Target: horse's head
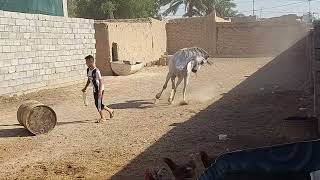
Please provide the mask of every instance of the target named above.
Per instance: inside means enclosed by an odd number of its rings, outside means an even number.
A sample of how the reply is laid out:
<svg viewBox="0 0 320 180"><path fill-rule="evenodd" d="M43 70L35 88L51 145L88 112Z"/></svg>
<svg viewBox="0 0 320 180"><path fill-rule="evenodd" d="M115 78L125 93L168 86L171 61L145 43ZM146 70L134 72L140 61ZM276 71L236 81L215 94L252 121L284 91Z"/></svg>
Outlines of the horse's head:
<svg viewBox="0 0 320 180"><path fill-rule="evenodd" d="M193 62L192 65L192 69L190 70L194 73L196 73L201 67L202 66L206 64L211 64L208 60L209 56L201 57L203 56L197 56Z"/></svg>

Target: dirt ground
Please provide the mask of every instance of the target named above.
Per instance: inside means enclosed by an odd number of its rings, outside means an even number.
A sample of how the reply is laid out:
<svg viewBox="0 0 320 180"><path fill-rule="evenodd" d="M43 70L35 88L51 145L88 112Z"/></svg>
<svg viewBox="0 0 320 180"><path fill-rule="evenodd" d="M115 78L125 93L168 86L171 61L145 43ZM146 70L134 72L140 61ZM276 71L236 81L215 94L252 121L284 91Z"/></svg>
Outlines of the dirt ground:
<svg viewBox="0 0 320 180"><path fill-rule="evenodd" d="M214 65L203 67L197 75L192 75L187 95L190 105L182 106L178 105L181 98L181 86L174 105L168 105L167 100L171 88L167 89L158 103L153 106L153 99L162 87L168 67L155 67L147 68L136 74L126 77L105 77L105 103L116 110L115 118L99 125L93 122L99 118L90 95L90 103L88 107L83 106L81 90L84 84L42 91L11 99L1 98L0 108L0 179L123 179L128 180L143 179L144 168L162 166L161 157L170 157L179 162L187 161L187 155L200 150L208 151L211 155L244 148L262 146L304 139L310 139L314 137L312 126L307 124L299 131L290 132L284 123L283 118L302 114L297 110L301 107L306 107L308 112L301 113L305 115L311 112L312 99L304 89L294 90L282 88L280 83L269 83L261 84L257 83L265 65L269 63L273 58L223 59L215 59ZM58 124L53 131L46 135L32 136L22 127L17 125L16 112L21 102L28 98L37 100L52 107L56 111L58 118ZM218 141L218 134L227 134L229 139L225 141ZM199 173L203 170L199 165Z"/></svg>

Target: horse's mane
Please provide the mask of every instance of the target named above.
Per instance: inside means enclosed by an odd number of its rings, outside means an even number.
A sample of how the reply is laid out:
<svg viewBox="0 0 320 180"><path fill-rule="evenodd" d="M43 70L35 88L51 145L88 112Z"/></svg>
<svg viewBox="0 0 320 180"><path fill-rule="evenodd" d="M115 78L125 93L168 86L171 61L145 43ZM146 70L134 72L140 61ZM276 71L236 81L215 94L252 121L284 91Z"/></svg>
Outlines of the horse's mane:
<svg viewBox="0 0 320 180"><path fill-rule="evenodd" d="M190 57L193 56L198 56L207 57L209 56L208 52L203 49L199 47L193 47L189 48L184 48L179 51L183 51L181 52L188 54L186 55Z"/></svg>
<svg viewBox="0 0 320 180"><path fill-rule="evenodd" d="M181 70L185 68L188 63L193 60L195 60L195 57L200 56L204 57L202 58L206 58L209 56L207 52L203 49L198 47L192 47L190 48L184 48L176 52L172 58L171 61L173 61L176 68Z"/></svg>

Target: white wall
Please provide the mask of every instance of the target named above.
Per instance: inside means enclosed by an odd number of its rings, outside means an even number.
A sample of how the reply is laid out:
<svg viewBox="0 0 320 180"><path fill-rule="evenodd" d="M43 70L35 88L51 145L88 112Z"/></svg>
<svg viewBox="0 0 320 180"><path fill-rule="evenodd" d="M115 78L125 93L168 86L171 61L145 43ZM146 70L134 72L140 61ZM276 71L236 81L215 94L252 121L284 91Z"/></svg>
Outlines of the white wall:
<svg viewBox="0 0 320 180"><path fill-rule="evenodd" d="M93 54L95 57L95 52L94 21L88 19L70 18L53 16L29 14L0 11L0 95L6 95L19 94L32 91L50 86L55 86L60 84L83 80L85 77L85 64L84 57L89 54Z"/></svg>

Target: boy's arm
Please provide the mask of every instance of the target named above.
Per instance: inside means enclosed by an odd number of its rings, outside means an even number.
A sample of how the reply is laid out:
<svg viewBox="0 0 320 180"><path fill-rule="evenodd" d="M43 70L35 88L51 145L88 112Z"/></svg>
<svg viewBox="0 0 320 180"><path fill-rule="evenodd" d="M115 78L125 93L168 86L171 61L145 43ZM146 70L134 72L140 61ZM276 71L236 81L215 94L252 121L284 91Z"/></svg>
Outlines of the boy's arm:
<svg viewBox="0 0 320 180"><path fill-rule="evenodd" d="M104 84L103 83L103 79L99 70L97 70L96 73L96 79L99 80L99 95L98 93L99 97L102 97L102 93Z"/></svg>
<svg viewBox="0 0 320 180"><path fill-rule="evenodd" d="M85 86L82 90L82 92L86 92L87 87L89 86L90 82L89 77Z"/></svg>

